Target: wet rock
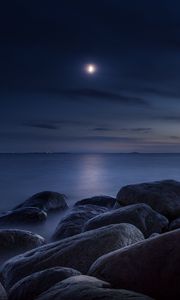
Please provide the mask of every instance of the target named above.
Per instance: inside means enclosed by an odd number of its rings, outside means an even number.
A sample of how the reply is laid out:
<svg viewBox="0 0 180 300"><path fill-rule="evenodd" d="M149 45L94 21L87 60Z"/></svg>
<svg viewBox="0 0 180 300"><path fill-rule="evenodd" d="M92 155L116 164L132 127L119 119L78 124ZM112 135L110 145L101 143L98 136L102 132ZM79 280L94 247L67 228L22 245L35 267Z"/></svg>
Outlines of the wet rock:
<svg viewBox="0 0 180 300"><path fill-rule="evenodd" d="M52 240L58 240L75 235L81 233L84 225L87 220L97 215L106 211L108 210L106 208L93 205L81 205L83 206L79 206L72 208L72 210L63 218L62 218L57 227L54 234L53 235Z"/></svg>
<svg viewBox="0 0 180 300"><path fill-rule="evenodd" d="M1 262L13 256L21 253L26 251L43 245L45 242L44 238L39 235L33 233L28 231L15 229L0 229L0 258Z"/></svg>
<svg viewBox="0 0 180 300"><path fill-rule="evenodd" d="M127 205L139 203L145 203L152 207L155 210L170 219L174 219L180 216L180 182L172 180L165 180L149 183L145 183L125 186L118 192L117 197L117 201L122 205Z"/></svg>
<svg viewBox="0 0 180 300"><path fill-rule="evenodd" d="M167 229L169 223L167 218L161 215L155 211L149 206L145 204L134 204L136 205L131 205L118 209L107 212L99 215L87 221L84 227L84 230L90 230L111 224L125 223L129 223L134 225L141 230L141 231L145 236L146 237L150 236L151 234L155 232L160 233L166 229Z"/></svg>
<svg viewBox="0 0 180 300"><path fill-rule="evenodd" d="M62 240L54 243L49 244L15 257L5 263L2 268L1 273L5 286L9 288L22 278L36 272L41 270L58 266L69 267L76 269L85 274L91 265L96 259L104 254L137 242L144 239L143 234L134 226L130 224L121 224L117 225L111 225L94 230L82 233Z"/></svg>
<svg viewBox="0 0 180 300"><path fill-rule="evenodd" d="M43 211L38 208L32 207L28 207L26 208L21 208L13 211L9 211L4 213L0 215L0 226L9 225L13 225L17 223L23 223L27 224L32 223L32 224L45 221L47 217L47 216L46 212Z"/></svg>
<svg viewBox="0 0 180 300"><path fill-rule="evenodd" d="M179 257L180 249L180 230L175 230L146 240L125 248L113 252L103 256L96 261L91 267L89 271L89 275L102 279L111 283L113 287L134 290L134 291L146 294L159 300L162 299L180 299L180 291L179 287L180 281L180 261Z"/></svg>
<svg viewBox="0 0 180 300"><path fill-rule="evenodd" d="M130 291L120 290L115 290L110 288L110 284L106 282L97 279L97 278L86 276L76 276L67 279L57 284L47 291L38 297L37 300L78 300L102 300L100 299L107 300L148 300L153 299Z"/></svg>
<svg viewBox="0 0 180 300"><path fill-rule="evenodd" d="M8 300L33 300L41 294L57 283L67 278L72 276L76 276L82 274L78 271L70 268L56 267L37 272L31 275L24 278L16 283L9 292L9 296Z"/></svg>
<svg viewBox="0 0 180 300"><path fill-rule="evenodd" d="M15 207L15 209L17 209L27 207L35 207L45 211L58 210L64 210L68 208L66 201L67 197L63 194L58 193L58 192L45 191L36 194L26 200L21 204Z"/></svg>
<svg viewBox="0 0 180 300"><path fill-rule="evenodd" d="M108 196L103 196L103 195L101 196L96 196L89 198L84 199L79 201L75 203L75 206L84 205L88 205L88 204L92 205L103 206L109 208L113 208L116 202L116 199L112 197Z"/></svg>

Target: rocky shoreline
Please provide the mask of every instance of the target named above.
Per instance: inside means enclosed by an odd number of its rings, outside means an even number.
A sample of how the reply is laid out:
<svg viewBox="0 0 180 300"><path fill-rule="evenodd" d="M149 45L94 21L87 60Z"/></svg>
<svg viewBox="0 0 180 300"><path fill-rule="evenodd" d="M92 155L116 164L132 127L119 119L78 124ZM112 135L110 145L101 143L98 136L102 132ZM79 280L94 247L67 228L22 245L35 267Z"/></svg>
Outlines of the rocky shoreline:
<svg viewBox="0 0 180 300"><path fill-rule="evenodd" d="M158 299L180 299L180 291L179 287L180 279L180 182L172 180L166 180L157 182L129 185L121 188L116 198L107 196L97 196L76 202L72 208L68 208L67 197L61 193L45 191L34 195L13 209L0 215L0 234L1 270L0 300L88 300L100 299L125 300L135 299L139 300ZM26 230L18 229L18 224L38 224L46 221L50 214L66 211L65 215L60 220L49 242L42 237Z"/></svg>

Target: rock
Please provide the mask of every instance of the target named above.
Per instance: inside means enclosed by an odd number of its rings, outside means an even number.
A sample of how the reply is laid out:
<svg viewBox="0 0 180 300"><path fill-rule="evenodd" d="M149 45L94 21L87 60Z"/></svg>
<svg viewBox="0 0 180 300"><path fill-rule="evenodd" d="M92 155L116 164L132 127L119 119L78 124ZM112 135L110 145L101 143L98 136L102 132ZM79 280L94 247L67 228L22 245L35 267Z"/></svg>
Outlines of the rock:
<svg viewBox="0 0 180 300"><path fill-rule="evenodd" d="M76 276L82 274L78 271L70 268L56 267L37 272L33 274L22 279L15 284L9 292L9 300L33 300L42 293L44 292L57 283L67 278L72 276Z"/></svg>
<svg viewBox="0 0 180 300"><path fill-rule="evenodd" d="M13 256L42 245L45 244L45 239L40 236L31 232L23 230L13 229L0 229L0 258L1 262Z"/></svg>
<svg viewBox="0 0 180 300"><path fill-rule="evenodd" d="M109 282L111 283L114 288L121 288L133 290L137 292L143 293L160 300L161 299L180 299L180 288L179 290L180 278L180 230L175 230L147 240L140 242L128 247L110 253L99 258L91 267L88 274Z"/></svg>
<svg viewBox="0 0 180 300"><path fill-rule="evenodd" d="M52 240L58 240L75 235L81 233L84 225L87 220L103 212L107 211L107 209L106 208L93 205L81 205L83 206L79 206L72 208L72 210L63 218L62 218L57 227L54 234L53 235Z"/></svg>
<svg viewBox="0 0 180 300"><path fill-rule="evenodd" d="M104 254L139 241L144 239L143 234L134 226L130 224L121 224L117 225L111 225L94 230L82 233L38 248L15 257L5 263L2 268L1 273L5 287L10 287L22 278L38 271L58 266L74 268L85 274L91 265L96 259Z"/></svg>
<svg viewBox="0 0 180 300"><path fill-rule="evenodd" d="M89 198L84 199L79 201L75 203L75 206L84 205L88 205L88 204L92 205L103 206L109 208L113 208L116 202L116 199L112 197L108 196L103 196L103 195L101 196L96 196Z"/></svg>
<svg viewBox="0 0 180 300"><path fill-rule="evenodd" d="M63 194L62 194L55 192L48 191L44 191L36 194L26 200L21 204L15 207L15 209L17 209L27 207L35 207L45 211L58 210L64 210L68 208L66 201L67 197Z"/></svg>
<svg viewBox="0 0 180 300"><path fill-rule="evenodd" d="M167 229L169 223L167 218L161 215L155 211L149 206L145 204L134 204L136 205L131 205L121 208L107 212L106 212L95 217L86 222L84 229L85 231L94 229L111 224L125 223L129 223L134 225L141 230L141 231L145 236L146 237L150 236L151 234L155 232L160 233L166 229Z"/></svg>
<svg viewBox="0 0 180 300"><path fill-rule="evenodd" d="M0 215L0 226L16 224L17 223L25 223L25 224L38 222L42 222L46 220L47 216L46 212L43 211L38 208L32 207L24 207L26 208L21 208L13 211L9 211Z"/></svg>
<svg viewBox="0 0 180 300"><path fill-rule="evenodd" d="M39 296L36 300L60 300L58 299L65 300L96 300L100 299L107 300L148 300L153 299L133 292L122 290L114 290L110 288L110 284L106 282L97 279L97 278L82 275L78 276L71 277L55 285L50 289L44 293Z"/></svg>
<svg viewBox="0 0 180 300"><path fill-rule="evenodd" d="M8 300L7 294L4 288L0 282L0 300Z"/></svg>
<svg viewBox="0 0 180 300"><path fill-rule="evenodd" d="M174 220L169 224L169 231L170 231L180 228L180 218L178 218Z"/></svg>
<svg viewBox="0 0 180 300"><path fill-rule="evenodd" d="M125 186L118 192L117 197L117 201L122 205L127 205L139 203L145 203L152 207L156 211L169 218L170 219L174 219L180 216L180 182L172 180L165 180L149 183L145 183Z"/></svg>

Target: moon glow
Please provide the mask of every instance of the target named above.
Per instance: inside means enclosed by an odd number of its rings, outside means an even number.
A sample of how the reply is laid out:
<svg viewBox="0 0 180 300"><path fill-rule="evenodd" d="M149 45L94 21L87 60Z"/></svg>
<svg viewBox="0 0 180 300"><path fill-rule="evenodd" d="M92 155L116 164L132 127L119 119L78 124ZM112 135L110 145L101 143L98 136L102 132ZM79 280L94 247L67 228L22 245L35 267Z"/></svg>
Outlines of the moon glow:
<svg viewBox="0 0 180 300"><path fill-rule="evenodd" d="M97 69L96 66L97 65L92 64L88 64L85 66L85 70L88 74L92 74L91 75L95 73Z"/></svg>

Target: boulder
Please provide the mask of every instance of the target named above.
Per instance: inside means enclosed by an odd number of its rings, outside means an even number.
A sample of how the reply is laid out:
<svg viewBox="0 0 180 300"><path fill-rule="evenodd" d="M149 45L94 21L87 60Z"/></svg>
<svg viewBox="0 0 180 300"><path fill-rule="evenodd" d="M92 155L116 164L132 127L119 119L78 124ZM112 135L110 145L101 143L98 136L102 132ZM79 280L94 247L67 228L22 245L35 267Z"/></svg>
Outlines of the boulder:
<svg viewBox="0 0 180 300"><path fill-rule="evenodd" d="M93 205L81 205L83 206L79 206L72 208L72 210L63 218L62 218L57 227L53 235L52 240L58 240L75 235L81 233L84 225L87 220L97 215L106 211L108 210L106 208Z"/></svg>
<svg viewBox="0 0 180 300"><path fill-rule="evenodd" d="M109 282L111 283L114 288L120 288L134 290L134 291L146 294L158 300L163 299L180 299L180 288L179 290L180 281L180 230L175 230L146 240L110 253L99 258L91 267L88 274Z"/></svg>
<svg viewBox="0 0 180 300"><path fill-rule="evenodd" d="M121 224L117 225L111 225L94 230L86 232L43 246L15 257L5 263L2 268L1 273L5 286L5 287L9 288L22 278L35 272L54 267L60 266L74 268L85 274L91 265L96 259L104 254L139 241L144 239L143 234L134 226L130 224Z"/></svg>
<svg viewBox="0 0 180 300"><path fill-rule="evenodd" d="M58 192L57 192L46 191L42 192L35 194L31 197L26 200L21 204L15 207L15 209L17 209L27 207L35 207L45 211L58 210L64 210L68 208L66 201L67 197L63 194L58 193Z"/></svg>
<svg viewBox="0 0 180 300"><path fill-rule="evenodd" d="M13 256L21 253L26 251L43 245L45 242L44 238L39 235L33 233L28 231L15 229L0 229L0 258L1 262Z"/></svg>
<svg viewBox="0 0 180 300"><path fill-rule="evenodd" d="M170 219L174 219L180 216L180 182L172 180L165 180L149 183L145 183L125 186L118 192L117 197L117 201L122 205L127 205L139 203L145 203L152 207L156 211L160 213Z"/></svg>
<svg viewBox="0 0 180 300"><path fill-rule="evenodd" d="M103 195L101 196L96 196L89 198L84 199L79 201L75 203L75 206L84 205L89 205L87 204L101 206L109 208L109 209L114 207L115 203L116 203L116 199L112 197L108 196L103 196Z"/></svg>
<svg viewBox="0 0 180 300"><path fill-rule="evenodd" d="M0 300L8 300L7 294L4 288L0 282Z"/></svg>
<svg viewBox="0 0 180 300"><path fill-rule="evenodd" d="M9 292L9 296L8 300L33 300L42 293L44 292L57 283L67 278L72 276L76 276L82 274L78 271L70 268L57 267L52 268L37 272L22 279L15 284Z"/></svg>
<svg viewBox="0 0 180 300"><path fill-rule="evenodd" d="M107 300L148 300L153 299L130 291L120 290L115 290L110 288L110 284L101 280L99 280L96 278L82 275L78 276L71 277L55 285L47 291L39 296L36 300L60 300L58 299L65 300L96 300L100 299Z"/></svg>
<svg viewBox="0 0 180 300"><path fill-rule="evenodd" d="M178 218L174 220L169 224L169 231L170 231L180 228L180 218Z"/></svg>
<svg viewBox="0 0 180 300"><path fill-rule="evenodd" d="M87 221L84 227L84 230L90 230L111 224L125 223L129 223L134 225L141 230L145 237L149 237L151 234L155 232L160 233L167 229L169 223L167 218L161 215L155 211L149 206L145 204L134 204L136 205L131 205L104 213L97 216Z"/></svg>
<svg viewBox="0 0 180 300"><path fill-rule="evenodd" d="M13 225L21 223L26 224L33 223L33 224L37 222L42 222L46 220L47 216L46 212L43 211L38 208L32 207L24 207L26 208L21 208L13 211L9 211L1 214L0 217L0 226L9 225Z"/></svg>

